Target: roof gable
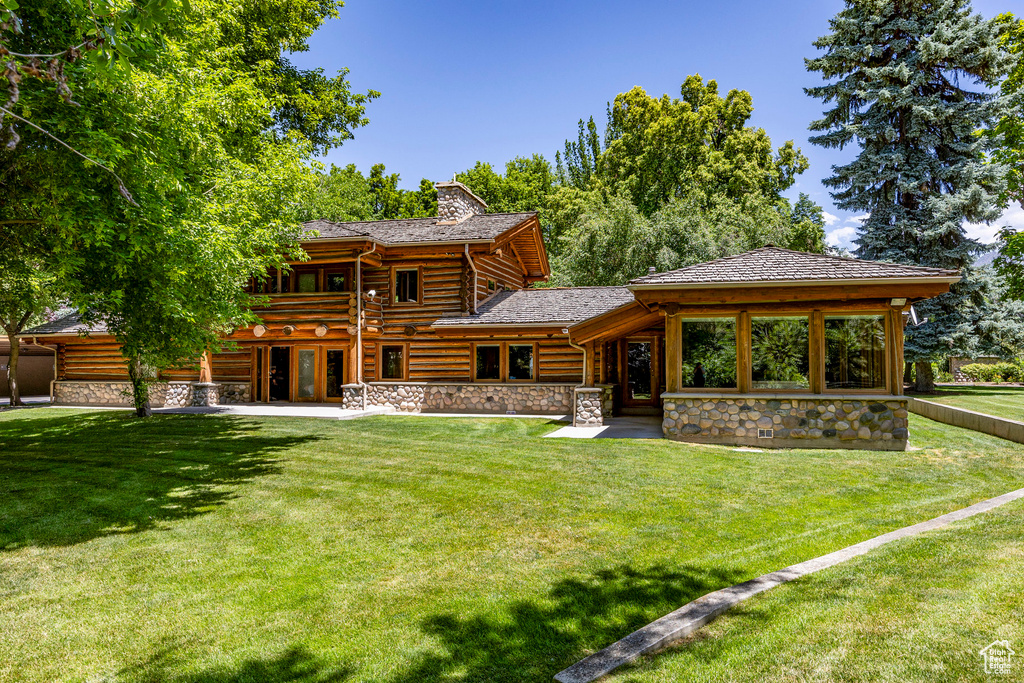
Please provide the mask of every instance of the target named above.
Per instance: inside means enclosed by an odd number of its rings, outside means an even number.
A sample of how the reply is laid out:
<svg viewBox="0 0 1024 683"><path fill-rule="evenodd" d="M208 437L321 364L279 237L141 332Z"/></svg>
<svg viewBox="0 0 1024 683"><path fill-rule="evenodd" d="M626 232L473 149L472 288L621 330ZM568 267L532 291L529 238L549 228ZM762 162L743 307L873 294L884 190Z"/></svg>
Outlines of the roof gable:
<svg viewBox="0 0 1024 683"><path fill-rule="evenodd" d="M926 267L888 263L795 251L771 246L767 246L740 254L690 266L676 270L648 275L631 281L631 287L681 286L717 286L786 283L829 282L875 280L897 280L921 278L957 279L959 275L957 271Z"/></svg>

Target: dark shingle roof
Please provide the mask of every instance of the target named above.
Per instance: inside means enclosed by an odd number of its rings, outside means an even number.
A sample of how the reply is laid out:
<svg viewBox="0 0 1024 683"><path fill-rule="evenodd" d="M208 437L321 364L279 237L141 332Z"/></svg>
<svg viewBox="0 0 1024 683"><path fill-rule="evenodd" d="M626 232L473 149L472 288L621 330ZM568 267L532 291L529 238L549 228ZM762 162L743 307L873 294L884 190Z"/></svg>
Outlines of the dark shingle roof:
<svg viewBox="0 0 1024 683"><path fill-rule="evenodd" d="M471 325L560 324L570 324L584 321L630 303L634 300L633 294L624 287L602 287L550 288L520 290L500 292L479 307L477 314L465 317L441 318L434 323L435 327Z"/></svg>
<svg viewBox="0 0 1024 683"><path fill-rule="evenodd" d="M32 336L54 334L81 334L86 332L95 333L105 333L107 329L104 321L98 321L88 325L82 321L79 313L71 313L53 321L45 323L25 331L19 336Z"/></svg>
<svg viewBox="0 0 1024 683"><path fill-rule="evenodd" d="M652 274L632 280L631 285L700 285L720 283L750 283L882 279L890 278L957 277L957 271L934 268L880 262L801 252L769 246L740 254L663 273Z"/></svg>
<svg viewBox="0 0 1024 683"><path fill-rule="evenodd" d="M316 220L305 223L304 228L318 231L321 239L354 238L369 238L385 244L394 244L428 242L455 242L477 240L492 240L508 230L535 216L535 211L525 213L485 214L471 216L459 223L446 225L438 223L438 217L426 218L337 223L323 220Z"/></svg>

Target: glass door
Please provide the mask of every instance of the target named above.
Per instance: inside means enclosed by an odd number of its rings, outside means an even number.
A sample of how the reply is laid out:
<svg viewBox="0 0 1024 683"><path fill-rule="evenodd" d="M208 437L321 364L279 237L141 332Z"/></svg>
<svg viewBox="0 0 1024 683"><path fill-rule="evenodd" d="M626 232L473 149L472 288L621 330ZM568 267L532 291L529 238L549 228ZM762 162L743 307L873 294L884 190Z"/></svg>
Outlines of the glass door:
<svg viewBox="0 0 1024 683"><path fill-rule="evenodd" d="M623 404L631 406L654 406L658 404L660 394L656 369L658 350L655 338L654 339L628 340L624 343L624 367L625 377L623 393Z"/></svg>
<svg viewBox="0 0 1024 683"><path fill-rule="evenodd" d="M269 348L270 356L270 362L268 370L268 401L288 401L290 397L291 355L291 347L273 347Z"/></svg>
<svg viewBox="0 0 1024 683"><path fill-rule="evenodd" d="M294 401L317 401L317 377L318 355L316 347L306 347L296 346L294 350L295 375L294 394Z"/></svg>
<svg viewBox="0 0 1024 683"><path fill-rule="evenodd" d="M326 349L325 354L326 365L324 399L329 402L341 402L343 397L343 387L346 382L346 351L342 349Z"/></svg>

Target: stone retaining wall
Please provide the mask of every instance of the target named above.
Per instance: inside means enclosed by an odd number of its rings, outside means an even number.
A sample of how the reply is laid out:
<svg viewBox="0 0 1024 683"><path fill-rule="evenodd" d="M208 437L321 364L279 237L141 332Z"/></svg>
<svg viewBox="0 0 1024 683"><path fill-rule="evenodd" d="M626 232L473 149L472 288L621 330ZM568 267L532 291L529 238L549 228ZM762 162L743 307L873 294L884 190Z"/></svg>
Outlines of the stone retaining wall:
<svg viewBox="0 0 1024 683"><path fill-rule="evenodd" d="M457 384L372 383L366 386L366 407L392 407L399 411L412 412L488 413L573 414L573 385L528 384Z"/></svg>
<svg viewBox="0 0 1024 683"><path fill-rule="evenodd" d="M765 396L705 396L665 394L663 432L669 438L688 441L764 447L845 448L905 450L908 437L907 419L908 415L907 399L900 397L826 396L785 397Z"/></svg>
<svg viewBox="0 0 1024 683"><path fill-rule="evenodd" d="M909 409L913 412L929 419L959 427L988 434L1019 443L1024 443L1024 422L1017 421L915 398L910 398Z"/></svg>

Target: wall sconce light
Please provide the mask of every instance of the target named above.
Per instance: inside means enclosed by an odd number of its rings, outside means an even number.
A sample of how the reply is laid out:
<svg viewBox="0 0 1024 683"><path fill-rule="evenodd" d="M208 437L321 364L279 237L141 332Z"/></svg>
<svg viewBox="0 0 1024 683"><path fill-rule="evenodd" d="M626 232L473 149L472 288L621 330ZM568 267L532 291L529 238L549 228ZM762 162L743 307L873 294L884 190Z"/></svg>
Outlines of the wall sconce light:
<svg viewBox="0 0 1024 683"><path fill-rule="evenodd" d="M895 308L902 308L905 306L907 299L905 298L893 298L891 301L891 306Z"/></svg>

